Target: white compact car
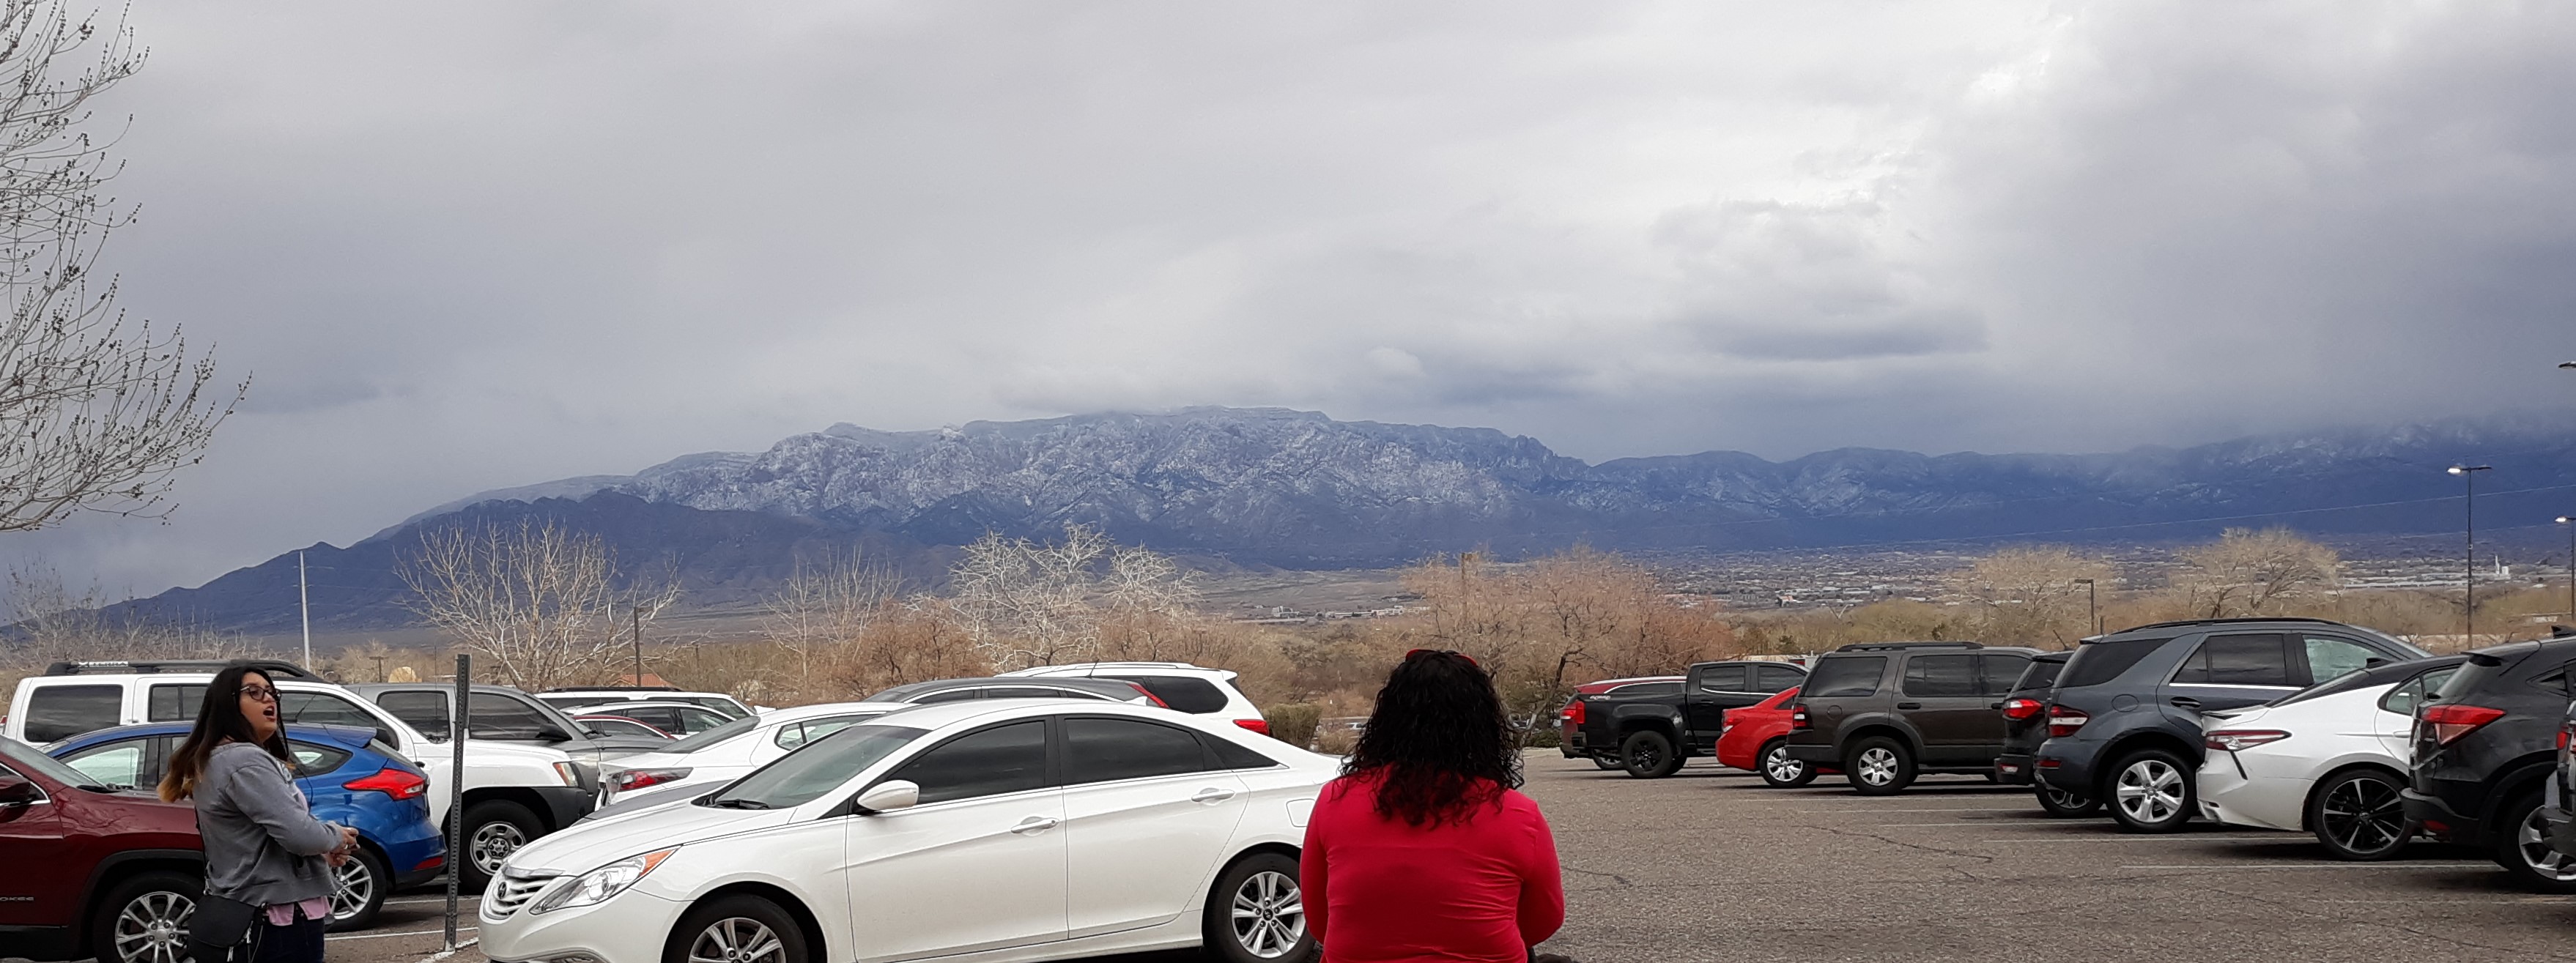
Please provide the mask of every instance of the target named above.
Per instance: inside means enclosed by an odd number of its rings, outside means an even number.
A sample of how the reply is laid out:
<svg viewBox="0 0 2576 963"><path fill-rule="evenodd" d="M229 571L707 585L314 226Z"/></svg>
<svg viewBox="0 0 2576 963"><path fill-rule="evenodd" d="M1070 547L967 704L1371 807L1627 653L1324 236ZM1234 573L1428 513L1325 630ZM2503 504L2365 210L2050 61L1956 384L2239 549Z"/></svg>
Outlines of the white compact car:
<svg viewBox="0 0 2576 963"><path fill-rule="evenodd" d="M2465 661L2459 655L2380 665L2350 672L2269 704L2204 717L2206 756L2196 780L2202 816L2227 824L2313 833L2333 856L2351 860L2377 860L2396 855L2417 830L2405 818L2400 793L2408 783L2411 730L2415 708Z"/></svg>
<svg viewBox="0 0 2576 963"><path fill-rule="evenodd" d="M663 750L621 758L601 773L599 805L604 809L623 797L651 787L658 795L667 789L686 786L712 787L734 780L804 744L848 726L913 706L902 704L855 702L822 704L774 710L767 714L740 718L674 742Z"/></svg>
<svg viewBox="0 0 2576 963"><path fill-rule="evenodd" d="M1209 715L1231 720L1236 726L1267 735L1270 726L1260 711L1234 684L1239 674L1229 670L1208 668L1177 662L1103 662L1045 666L1000 673L998 677L1043 678L1095 678L1129 682L1140 686L1171 709L1199 715Z"/></svg>
<svg viewBox="0 0 2576 963"><path fill-rule="evenodd" d="M707 796L578 825L516 852L480 903L481 950L499 963L637 963L690 960L732 963L874 963L935 957L979 961L1054 960L1202 945L1234 963L1303 958L1315 942L1305 931L1296 856L1318 789L1335 774L1336 761L1251 734L1228 721L1127 704L1044 700L975 700L922 706L842 729Z"/></svg>

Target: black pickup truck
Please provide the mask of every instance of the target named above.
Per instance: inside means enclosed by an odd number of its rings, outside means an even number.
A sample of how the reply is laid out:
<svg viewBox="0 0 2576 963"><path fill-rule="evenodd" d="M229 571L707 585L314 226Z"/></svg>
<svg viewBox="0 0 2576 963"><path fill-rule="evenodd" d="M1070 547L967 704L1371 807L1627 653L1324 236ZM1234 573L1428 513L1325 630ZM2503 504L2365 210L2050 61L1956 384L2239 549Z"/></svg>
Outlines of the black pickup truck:
<svg viewBox="0 0 2576 963"><path fill-rule="evenodd" d="M1722 731L1725 711L1748 707L1803 682L1806 670L1788 663L1765 661L1723 661L1693 664L1681 693L1611 694L1579 696L1562 710L1571 741L1567 754L1613 759L1634 778L1657 778L1673 774L1690 756L1711 754Z"/></svg>

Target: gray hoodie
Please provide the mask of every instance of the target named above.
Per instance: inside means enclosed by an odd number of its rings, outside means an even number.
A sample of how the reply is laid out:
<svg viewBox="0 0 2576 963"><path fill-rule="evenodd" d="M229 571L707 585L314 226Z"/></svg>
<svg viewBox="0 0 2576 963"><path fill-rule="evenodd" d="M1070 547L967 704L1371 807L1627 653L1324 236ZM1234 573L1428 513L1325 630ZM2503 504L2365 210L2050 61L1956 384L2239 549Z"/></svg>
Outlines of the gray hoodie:
<svg viewBox="0 0 2576 963"><path fill-rule="evenodd" d="M206 859L205 891L257 906L296 902L333 893L332 875L322 855L341 845L340 827L314 818L294 787L284 763L257 745L233 742L219 745L213 750L195 788L194 801Z"/></svg>

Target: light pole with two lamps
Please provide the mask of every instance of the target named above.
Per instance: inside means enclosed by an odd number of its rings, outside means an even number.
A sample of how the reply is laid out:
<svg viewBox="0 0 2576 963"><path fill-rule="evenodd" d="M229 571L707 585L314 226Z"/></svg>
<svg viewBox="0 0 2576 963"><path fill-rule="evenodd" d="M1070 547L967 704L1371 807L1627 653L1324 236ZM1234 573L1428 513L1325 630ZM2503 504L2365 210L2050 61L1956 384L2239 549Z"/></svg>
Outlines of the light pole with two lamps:
<svg viewBox="0 0 2576 963"><path fill-rule="evenodd" d="M2464 502L2466 561L2464 592L2464 624L2463 645L2474 645L2474 582L2476 566L2474 556L2474 480L2476 472L2492 470L2492 466L2456 464L2447 469L2449 473L2463 478L2466 483Z"/></svg>

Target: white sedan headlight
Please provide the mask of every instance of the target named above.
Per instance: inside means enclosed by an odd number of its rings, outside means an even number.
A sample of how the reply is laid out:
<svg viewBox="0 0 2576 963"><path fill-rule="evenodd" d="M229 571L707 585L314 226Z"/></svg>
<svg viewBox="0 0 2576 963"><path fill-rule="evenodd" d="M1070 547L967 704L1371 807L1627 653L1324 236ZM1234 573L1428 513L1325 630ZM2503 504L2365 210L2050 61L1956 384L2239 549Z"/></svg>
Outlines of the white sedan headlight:
<svg viewBox="0 0 2576 963"><path fill-rule="evenodd" d="M569 884L557 888L538 902L529 912L540 913L562 908L597 904L632 886L676 851L675 847L621 859L584 874Z"/></svg>

